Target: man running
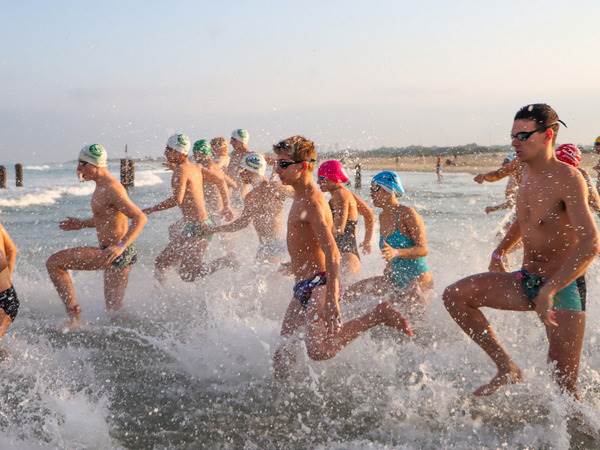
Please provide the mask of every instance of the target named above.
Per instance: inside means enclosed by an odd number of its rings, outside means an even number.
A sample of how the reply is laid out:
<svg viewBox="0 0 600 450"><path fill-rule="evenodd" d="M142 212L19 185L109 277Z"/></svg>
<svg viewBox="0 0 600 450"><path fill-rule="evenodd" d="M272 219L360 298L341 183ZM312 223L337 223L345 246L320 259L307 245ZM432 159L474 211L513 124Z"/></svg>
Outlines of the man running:
<svg viewBox="0 0 600 450"><path fill-rule="evenodd" d="M233 148L227 170L227 174L237 183L240 185L238 190L234 190L237 200L237 195L242 199L248 191L249 187L243 184L239 178L240 164L241 160L249 151L248 145L249 143L249 132L244 129L237 129L232 131L230 143Z"/></svg>
<svg viewBox="0 0 600 450"><path fill-rule="evenodd" d="M17 249L6 229L0 223L0 340L4 337L17 315L20 304L12 282L12 274L13 276L16 261ZM7 357L9 353L4 349L0 348L0 359Z"/></svg>
<svg viewBox="0 0 600 450"><path fill-rule="evenodd" d="M266 162L263 156L254 152L248 152L241 161L239 178L245 184L254 186L244 199L244 208L239 218L229 224L217 226L213 229L213 233L227 233L239 231L252 223L259 238L259 247L256 257L257 261L275 263L280 262L282 254L287 250L284 238L284 201L293 195L279 182L269 181L265 178Z"/></svg>
<svg viewBox="0 0 600 450"><path fill-rule="evenodd" d="M504 385L521 381L524 375L502 346L480 308L485 307L517 311L535 311L545 325L549 344L548 358L555 364L558 382L562 389L576 396L579 363L584 333L585 315L585 293L584 276L587 268L600 249L597 230L589 209L585 181L577 170L555 159L553 147L561 121L554 110L546 104L533 104L521 108L516 114L511 132L512 142L518 157L526 167L517 200L516 219L503 240L491 255L490 272L470 276L446 288L443 297L446 308L457 323L488 355L496 365L497 373L490 382L476 389L474 395L489 395ZM501 257L521 238L524 248L522 270L506 274Z"/></svg>
<svg viewBox="0 0 600 450"><path fill-rule="evenodd" d="M306 327L304 339L309 357L314 360L325 360L331 358L362 333L380 323L412 335L412 331L405 318L387 302L381 303L368 313L358 318L342 324L340 318L339 300L340 286L340 255L334 239L332 214L323 194L313 180L312 173L317 156L314 143L301 136L294 136L277 143L273 148L277 156L277 172L283 184L291 186L295 193L287 224L287 244L291 259L290 269L296 279L292 299L284 316L281 332L283 341L276 350L273 363L275 376L279 378L287 377L295 358L295 353L288 338L294 336L302 327Z"/></svg>
<svg viewBox="0 0 600 450"><path fill-rule="evenodd" d="M594 170L598 172L598 176L596 184L596 188L599 192L600 190L600 159L597 164L593 167ZM595 141L594 144L594 149L595 153L600 155L600 136L598 136Z"/></svg>
<svg viewBox="0 0 600 450"><path fill-rule="evenodd" d="M206 276L221 268L233 266L233 262L229 256L217 259L207 264L203 264L203 258L210 239L210 226L214 224L209 217L206 209L203 188L204 177L218 185L221 193L224 206L221 213L228 220L232 220L233 214L230 208L227 188L224 180L217 177L208 172L203 172L202 168L190 162L188 156L190 145L189 138L183 134L175 134L168 139L164 154L168 164L174 169L171 181L172 191L172 196L152 207L143 210L147 215L178 206L181 210L183 219L170 228L170 239L166 248L160 253L155 262L155 276L160 282L164 281L166 271L169 267L178 266L178 272L183 281L194 281L197 276Z"/></svg>
<svg viewBox="0 0 600 450"><path fill-rule="evenodd" d="M81 326L81 308L77 301L69 270L104 270L104 293L107 312L115 311L121 309L131 267L137 261L137 251L133 243L139 235L147 221L146 216L130 199L125 189L107 168L107 153L101 144L93 144L84 147L80 152L77 169L77 173L81 181L94 181L96 185L91 201L92 217L87 219L69 217L59 223L60 228L65 231L79 230L83 228L96 228L99 247L79 247L63 250L50 256L46 264L50 277L66 307L69 318L66 328L72 330Z"/></svg>
<svg viewBox="0 0 600 450"><path fill-rule="evenodd" d="M223 171L227 171L230 161L230 157L228 154L228 149L227 140L223 137L217 137L212 139L210 143L215 162Z"/></svg>

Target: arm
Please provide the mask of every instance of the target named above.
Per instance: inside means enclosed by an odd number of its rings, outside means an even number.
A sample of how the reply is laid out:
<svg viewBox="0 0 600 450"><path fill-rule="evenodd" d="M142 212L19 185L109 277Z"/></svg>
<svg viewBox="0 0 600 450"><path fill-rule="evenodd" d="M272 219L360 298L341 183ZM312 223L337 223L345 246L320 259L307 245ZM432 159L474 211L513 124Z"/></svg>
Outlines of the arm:
<svg viewBox="0 0 600 450"><path fill-rule="evenodd" d="M332 211L334 222L334 233L337 237L337 235L343 234L348 220L349 201L347 197L339 192L335 193L337 194L332 195L331 202L330 206Z"/></svg>
<svg viewBox="0 0 600 450"><path fill-rule="evenodd" d="M12 274L14 272L15 264L16 264L17 248L10 236L4 227L0 224L0 232L1 232L4 245L6 262L10 273ZM0 269L3 270L4 268Z"/></svg>
<svg viewBox="0 0 600 450"><path fill-rule="evenodd" d="M588 193L588 203L591 210L596 213L600 215L600 197L596 188L593 184L591 179L588 173L583 169L579 169L579 170L583 177L585 181L587 187Z"/></svg>
<svg viewBox="0 0 600 450"><path fill-rule="evenodd" d="M510 198L504 202L498 205L485 207L485 211L487 215L488 214L492 212L500 210L511 209L514 205L514 200Z"/></svg>
<svg viewBox="0 0 600 450"><path fill-rule="evenodd" d="M403 218L406 224L408 235L414 242L414 246L407 248L402 248L394 249L389 244L385 243L382 251L384 258L388 261L397 257L411 259L427 256L428 250L425 228L424 222L419 214L414 209L410 208Z"/></svg>
<svg viewBox="0 0 600 450"><path fill-rule="evenodd" d="M233 217L233 212L229 205L229 191L224 177L214 173L214 172L203 167L202 172L205 177L207 182L215 185L219 191L222 200L223 206L221 213L227 220L231 220Z"/></svg>
<svg viewBox="0 0 600 450"><path fill-rule="evenodd" d="M93 218L84 219L80 219L72 217L68 217L60 222L59 221L59 226L62 230L66 231L70 231L77 230L84 228L95 228L95 223Z"/></svg>
<svg viewBox="0 0 600 450"><path fill-rule="evenodd" d="M511 248L521 241L522 237L520 226L517 220L515 219L507 231L504 237L492 254L491 260L489 265L488 270L492 272L506 272L503 261L503 256L510 251Z"/></svg>
<svg viewBox="0 0 600 450"><path fill-rule="evenodd" d="M365 234L363 242L361 245L365 253L367 254L371 252L371 244L373 236L374 227L375 219L375 214L365 201L360 197L353 193L353 195L356 201L358 213L364 218L365 224Z"/></svg>
<svg viewBox="0 0 600 450"><path fill-rule="evenodd" d="M149 208L144 208L143 213L150 214L172 208L182 204L185 196L185 189L187 182L187 177L185 177L179 167L174 168L174 173L171 180L173 195L167 199Z"/></svg>
<svg viewBox="0 0 600 450"><path fill-rule="evenodd" d="M479 174L473 179L478 183L483 183L484 181L491 182L495 182L512 174L518 169L519 161L516 159L511 162L505 165L494 171L489 172L484 174Z"/></svg>
<svg viewBox="0 0 600 450"><path fill-rule="evenodd" d="M230 177L230 176L223 172L223 175L226 183L228 187L237 188L238 186L237 182Z"/></svg>
<svg viewBox="0 0 600 450"><path fill-rule="evenodd" d="M325 213L322 209L328 205L321 206L312 199L307 208L307 216L311 227L316 236L320 247L324 251L327 277L326 292L326 299L324 307L320 309L319 316L326 322L328 333L334 333L339 329L340 325L339 290L340 292L340 263L341 257L338 249L330 226L325 219Z"/></svg>
<svg viewBox="0 0 600 450"><path fill-rule="evenodd" d="M213 233L224 233L235 232L247 227L250 223L252 218L252 212L248 205L247 198L244 201L244 208L240 216L236 220L232 222L227 224L214 227L212 230Z"/></svg>
<svg viewBox="0 0 600 450"><path fill-rule="evenodd" d="M123 238L121 239L119 247L123 250L132 244L137 238L147 222L147 216L140 210L138 206L133 203L122 186L118 184L118 188L114 190L112 202L116 210L122 213L129 218L131 222L127 232Z"/></svg>

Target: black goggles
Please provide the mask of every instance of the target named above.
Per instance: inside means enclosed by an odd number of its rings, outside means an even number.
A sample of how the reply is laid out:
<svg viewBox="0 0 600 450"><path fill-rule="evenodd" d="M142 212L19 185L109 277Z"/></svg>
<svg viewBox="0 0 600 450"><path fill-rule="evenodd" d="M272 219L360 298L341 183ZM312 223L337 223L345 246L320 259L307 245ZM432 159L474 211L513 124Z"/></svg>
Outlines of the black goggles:
<svg viewBox="0 0 600 450"><path fill-rule="evenodd" d="M306 162L315 162L315 160L312 160L312 159L308 161L302 161L282 160L278 160L277 162L277 166L281 169L285 169L292 165L301 163Z"/></svg>
<svg viewBox="0 0 600 450"><path fill-rule="evenodd" d="M560 123L566 127L566 125L563 121L559 120L550 124L534 130L530 131L525 131L519 132L513 135L511 133L511 139L516 139L522 142L526 141L534 134L538 132L543 132L547 130L549 128L555 125Z"/></svg>

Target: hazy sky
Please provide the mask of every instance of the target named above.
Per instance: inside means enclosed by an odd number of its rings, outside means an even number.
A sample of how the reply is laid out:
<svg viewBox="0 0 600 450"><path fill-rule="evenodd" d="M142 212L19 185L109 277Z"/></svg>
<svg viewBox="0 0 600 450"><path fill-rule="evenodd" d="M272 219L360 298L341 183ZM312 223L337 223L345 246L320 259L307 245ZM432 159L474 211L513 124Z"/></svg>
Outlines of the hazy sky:
<svg viewBox="0 0 600 450"><path fill-rule="evenodd" d="M73 160L84 143L104 143L111 157L121 156L126 142L134 155L160 155L169 135L180 130L194 139L230 134L232 128L249 128L252 148L264 150L281 138L300 133L314 139L322 149L411 145L501 144L506 143L514 113L523 104L542 101L552 104L570 128L561 130L559 142L590 143L600 132L600 1L400 1L173 1L0 1L0 163Z"/></svg>

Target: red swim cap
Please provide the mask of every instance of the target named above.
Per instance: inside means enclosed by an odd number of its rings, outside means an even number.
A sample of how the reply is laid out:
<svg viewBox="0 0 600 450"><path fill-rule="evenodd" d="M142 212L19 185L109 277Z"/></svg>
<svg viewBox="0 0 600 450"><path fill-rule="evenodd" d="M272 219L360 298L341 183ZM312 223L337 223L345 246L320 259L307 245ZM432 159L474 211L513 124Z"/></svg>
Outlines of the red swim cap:
<svg viewBox="0 0 600 450"><path fill-rule="evenodd" d="M318 176L326 178L331 181L335 183L345 183L349 181L349 177L346 172L341 162L336 160L328 160L321 164L318 170Z"/></svg>
<svg viewBox="0 0 600 450"><path fill-rule="evenodd" d="M576 145L572 144L563 144L556 148L555 153L558 160L562 162L572 166L576 168L579 166L582 156L580 149Z"/></svg>

